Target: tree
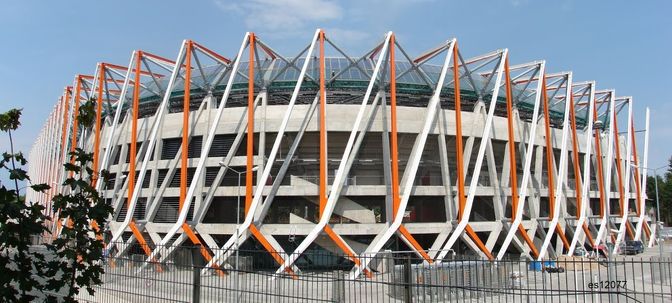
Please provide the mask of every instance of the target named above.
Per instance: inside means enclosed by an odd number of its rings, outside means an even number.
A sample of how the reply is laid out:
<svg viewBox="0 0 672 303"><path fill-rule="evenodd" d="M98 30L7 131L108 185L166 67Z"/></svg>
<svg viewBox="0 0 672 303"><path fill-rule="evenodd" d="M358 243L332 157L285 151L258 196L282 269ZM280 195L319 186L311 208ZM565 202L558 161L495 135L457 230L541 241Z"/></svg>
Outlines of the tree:
<svg viewBox="0 0 672 303"><path fill-rule="evenodd" d="M50 218L45 216L43 206L24 199L20 192L19 183L23 181L30 183L30 179L25 170L16 166L17 161L21 166L27 165L27 161L20 152L15 154L11 133L20 126L21 110L14 109L0 115L0 130L8 133L10 142L10 153L5 152L0 162L0 168L8 171L10 179L14 182L14 189L8 189L4 186L0 186L0 268L6 269L0 277L0 302L23 302L35 300L37 295L41 295L48 301L56 301L57 297L66 302L76 302L75 297L83 287L92 295L94 286L101 283L103 251L103 243L101 231L92 227L92 221L104 226L113 209L107 205L91 183L91 178L96 172L88 166L93 156L80 148L69 154L73 161L64 165L65 173L69 176L62 185L67 189L52 198L53 212L59 214L55 220L68 221L62 227L54 241L44 246L49 257L30 249L31 238L51 232L46 226ZM88 102L79 108L78 121L84 127L91 127L93 123L93 105ZM33 190L43 192L51 188L45 184L30 184ZM104 183L107 176L106 172L100 172ZM65 290L65 294L53 294Z"/></svg>
<svg viewBox="0 0 672 303"><path fill-rule="evenodd" d="M75 152L69 154L75 159L75 164L68 163L64 164L66 172L73 174L62 184L68 187L70 194L59 193L52 199L55 210L61 210L57 219L67 221L63 226L58 237L51 244L47 245L50 251L55 253L57 258L48 262L46 276L59 278L48 280L47 289L56 291L67 288L66 302L73 302L81 287L85 287L89 294L94 295L93 286L102 283L101 277L104 272L102 264L104 244L102 240L102 230L93 227L92 222L105 223L113 209L107 205L91 183L91 178L95 172L87 165L92 161L92 155L78 148Z"/></svg>
<svg viewBox="0 0 672 303"><path fill-rule="evenodd" d="M669 160L667 171L660 175L647 177L647 186L646 191L648 199L647 202L647 206L656 210L656 196L655 183L657 177L658 185L658 196L660 207L660 215L661 221L665 222L668 225L672 224L672 156Z"/></svg>
<svg viewBox="0 0 672 303"><path fill-rule="evenodd" d="M22 153L15 153L12 134L20 125L21 109L13 109L0 115L0 130L9 134L10 152L4 152L0 161L0 169L8 171L13 188L9 189L4 186L0 186L0 268L3 268L3 273L0 277L0 300L7 302L15 301L19 297L23 302L34 299L32 292L41 290L41 284L32 274L38 269L43 268L44 262L44 254L30 252L31 238L48 231L45 225L47 217L43 215L44 207L36 203L25 201L20 193L19 182L30 182L30 178L22 168L27 162ZM37 191L46 191L50 186L43 184L32 184L32 188ZM17 168L17 162L21 166Z"/></svg>

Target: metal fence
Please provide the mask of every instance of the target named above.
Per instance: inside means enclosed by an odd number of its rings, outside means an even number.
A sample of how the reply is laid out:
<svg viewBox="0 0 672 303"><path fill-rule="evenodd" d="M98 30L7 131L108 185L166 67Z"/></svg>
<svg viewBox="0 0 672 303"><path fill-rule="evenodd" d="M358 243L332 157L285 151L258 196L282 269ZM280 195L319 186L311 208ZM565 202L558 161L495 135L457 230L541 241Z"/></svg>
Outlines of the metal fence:
<svg viewBox="0 0 672 303"><path fill-rule="evenodd" d="M312 251L301 256L296 263L298 271L294 273L274 274L278 266L267 251L240 251L239 257L231 256L226 264L217 269L204 267L205 262L198 247L159 247L159 255L171 254L162 263L145 261L146 257L136 245L123 257L111 257L106 260L103 284L95 288L96 292L93 296L83 293L78 296L81 302L342 302L609 302L672 302L672 259L620 257L609 261L569 258L539 262L524 260L491 261L465 257L453 258L429 264L416 256L405 253L382 252L370 260L370 274L351 279L349 273L355 264L347 258L324 251Z"/></svg>

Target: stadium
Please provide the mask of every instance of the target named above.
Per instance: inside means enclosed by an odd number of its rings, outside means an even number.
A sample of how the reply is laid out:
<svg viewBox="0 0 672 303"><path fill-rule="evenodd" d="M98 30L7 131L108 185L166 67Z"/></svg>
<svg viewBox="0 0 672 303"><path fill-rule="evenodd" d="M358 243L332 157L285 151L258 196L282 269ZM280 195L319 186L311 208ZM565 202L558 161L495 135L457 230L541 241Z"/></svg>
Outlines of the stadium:
<svg viewBox="0 0 672 303"><path fill-rule="evenodd" d="M358 56L349 56L326 32L319 29L298 54L284 56L252 32L245 34L238 53L229 58L191 40L184 41L175 60L135 50L127 66L99 62L93 75L78 75L59 99L31 151L29 173L38 182L61 184L65 178L61 165L71 161L67 153L77 147L94 153L92 182L116 211L106 227L108 253L119 256L141 249L147 260L167 261L172 250L157 250L158 246L203 245L202 253L209 265L222 265L237 251L264 249L276 263L278 272L300 270L295 263L302 253L318 250L346 256L353 264L352 275L367 272L369 257L385 251L410 251L431 263L454 254L496 259L524 256L531 259L551 258L611 242L615 253L624 239L636 239L652 245L654 228L648 225L645 203L649 111L643 124L643 152L638 150L632 97L617 96L614 90L597 89L595 81L575 82L571 72L547 72L545 60L511 65L507 48L468 58L455 38L417 55L409 54L391 31ZM97 114L94 128L78 126L79 106L92 101ZM47 205L54 194L68 190L61 185L46 193L28 192L28 199ZM102 169L110 172L107 181L97 175Z"/></svg>

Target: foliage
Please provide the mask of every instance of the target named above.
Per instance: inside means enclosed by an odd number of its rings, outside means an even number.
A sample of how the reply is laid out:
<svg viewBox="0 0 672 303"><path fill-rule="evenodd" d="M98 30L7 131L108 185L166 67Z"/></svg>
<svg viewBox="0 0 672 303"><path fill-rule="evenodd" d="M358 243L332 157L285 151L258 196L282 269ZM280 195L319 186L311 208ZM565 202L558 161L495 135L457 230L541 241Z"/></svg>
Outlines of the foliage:
<svg viewBox="0 0 672 303"><path fill-rule="evenodd" d="M8 132L15 130L20 126L20 117L22 109L12 109L7 112L0 115L0 130Z"/></svg>
<svg viewBox="0 0 672 303"><path fill-rule="evenodd" d="M44 265L44 255L36 252L30 254L30 246L33 236L39 236L48 231L45 224L48 217L43 215L44 207L38 204L24 201L20 193L19 182L30 182L27 172L21 168L28 163L21 152L15 154L11 135L20 125L21 109L14 109L0 115L0 130L8 133L10 140L10 152L4 152L0 161L0 170L9 172L9 178L14 184L14 188L8 189L4 185L0 187L0 268L3 268L3 273L0 277L0 300L4 302L13 301L20 297L24 301L34 299L33 293L40 290L41 284L31 274ZM34 184L30 186L37 192L43 192L51 188L45 184Z"/></svg>
<svg viewBox="0 0 672 303"><path fill-rule="evenodd" d="M59 193L52 199L55 210L60 209L58 220L68 221L62 227L60 234L48 247L58 258L48 262L46 276L55 277L62 274L60 279L50 279L47 285L47 289L56 291L64 288L68 290L66 301L74 301L75 295L79 293L80 287L84 287L90 294L94 293L93 286L102 283L101 277L104 272L102 264L103 258L103 252L102 230L92 227L92 222L104 224L112 210L91 184L91 177L94 171L86 165L92 161L92 155L78 148L75 152L70 154L75 160L75 164L68 163L64 164L66 173L70 175L63 184L67 188L68 194Z"/></svg>
<svg viewBox="0 0 672 303"><path fill-rule="evenodd" d="M50 244L43 245L41 252L30 245L32 240L49 234L50 218L44 215L45 209L42 205L28 201L20 193L19 183L27 182L33 191L45 193L51 189L48 184L32 184L27 172L21 168L26 165L27 161L21 152L15 153L11 134L20 126L21 109L14 109L0 115L0 130L8 133L10 145L10 152L4 152L0 161L0 170L9 172L9 179L14 182L14 188L10 189L0 185L0 266L3 270L0 280L0 302L22 302L33 301L40 297L49 301L58 301L73 302L81 287L93 294L93 286L101 283L103 242L100 230L92 228L92 221L103 227L112 211L91 184L91 178L95 172L88 166L92 159L92 154L79 149L69 154L73 161L64 165L65 173L68 177L63 184L63 191L52 198L53 213L58 213L56 220L68 222L62 226L59 236ZM89 102L80 108L78 118L83 127L92 127L94 119L93 105ZM101 176L105 181L106 173L101 171Z"/></svg>
<svg viewBox="0 0 672 303"><path fill-rule="evenodd" d="M79 110L78 117L79 124L85 127L91 127L94 123L96 118L95 107L94 101L89 100L79 106Z"/></svg>
<svg viewBox="0 0 672 303"><path fill-rule="evenodd" d="M662 173L662 175L658 175L654 178L653 176L648 176L646 190L648 199L646 205L650 208L656 209L656 196L655 183L657 177L658 189L658 196L660 207L660 211L661 221L665 222L667 226L672 225L672 158L670 158L666 172Z"/></svg>

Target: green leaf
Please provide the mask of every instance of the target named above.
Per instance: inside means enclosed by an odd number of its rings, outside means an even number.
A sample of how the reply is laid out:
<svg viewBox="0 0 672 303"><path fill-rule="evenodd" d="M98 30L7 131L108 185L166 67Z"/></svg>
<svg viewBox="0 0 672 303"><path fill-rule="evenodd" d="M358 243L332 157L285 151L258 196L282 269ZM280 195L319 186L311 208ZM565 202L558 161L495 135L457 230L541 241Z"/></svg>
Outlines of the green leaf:
<svg viewBox="0 0 672 303"><path fill-rule="evenodd" d="M71 171L77 173L81 170L81 168L73 164L69 163L66 163L63 165L66 171Z"/></svg>
<svg viewBox="0 0 672 303"><path fill-rule="evenodd" d="M18 180L22 181L27 179L28 178L27 173L25 170L18 168L16 169L11 169L10 172L10 180Z"/></svg>
<svg viewBox="0 0 672 303"><path fill-rule="evenodd" d="M94 103L94 102L90 101L90 100L79 106L79 114L77 118L80 124L84 127L92 127L94 123L96 118L95 107Z"/></svg>
<svg viewBox="0 0 672 303"><path fill-rule="evenodd" d="M0 130L4 131L8 131L15 130L20 126L20 118L22 109L12 109L0 115Z"/></svg>
<svg viewBox="0 0 672 303"><path fill-rule="evenodd" d="M19 152L14 155L15 160L17 161L23 166L27 164L27 161L21 152Z"/></svg>
<svg viewBox="0 0 672 303"><path fill-rule="evenodd" d="M49 185L45 184L35 184L30 186L34 191L43 192L50 189L52 188Z"/></svg>

